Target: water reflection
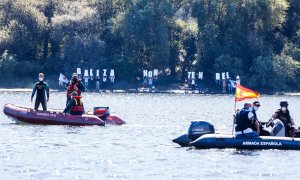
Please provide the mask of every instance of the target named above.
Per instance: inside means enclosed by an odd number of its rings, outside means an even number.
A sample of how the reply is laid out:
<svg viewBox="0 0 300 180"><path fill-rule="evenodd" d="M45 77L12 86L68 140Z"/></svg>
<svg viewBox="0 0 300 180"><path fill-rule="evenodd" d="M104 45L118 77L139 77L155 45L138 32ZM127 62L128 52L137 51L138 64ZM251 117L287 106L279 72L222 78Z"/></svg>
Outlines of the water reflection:
<svg viewBox="0 0 300 180"><path fill-rule="evenodd" d="M258 152L262 150L249 150L241 149L237 149L233 151L232 151L231 155L235 155L248 156L258 156L259 154Z"/></svg>
<svg viewBox="0 0 300 180"><path fill-rule="evenodd" d="M127 122L124 126L90 127L56 126L47 126L23 124L19 125L13 122L2 113L0 115L0 171L1 179L72 179L76 178L83 179L105 179L109 178L130 179L203 179L221 179L232 178L236 179L242 177L246 179L272 177L277 179L286 178L294 178L300 164L297 160L300 155L300 151L254 150L243 150L227 149L223 150L213 149L198 150L191 148L181 148L170 140L186 133L191 121L198 120L210 121L218 131L232 132L232 119L234 103L233 96L196 95L127 94L83 93L83 99L86 110L91 110L95 106L109 106L112 114L116 114ZM300 126L300 111L296 108L300 107L300 98L288 96L263 96L259 99L263 105L257 113L260 120L269 119L271 114L277 109L279 101L284 98L289 101L291 114ZM0 92L0 106L6 103L20 104L19 100L31 96L30 92L15 93ZM48 108L63 109L65 105L65 93L52 93ZM22 102L24 106L33 106L29 99ZM242 103L237 105L242 107Z"/></svg>

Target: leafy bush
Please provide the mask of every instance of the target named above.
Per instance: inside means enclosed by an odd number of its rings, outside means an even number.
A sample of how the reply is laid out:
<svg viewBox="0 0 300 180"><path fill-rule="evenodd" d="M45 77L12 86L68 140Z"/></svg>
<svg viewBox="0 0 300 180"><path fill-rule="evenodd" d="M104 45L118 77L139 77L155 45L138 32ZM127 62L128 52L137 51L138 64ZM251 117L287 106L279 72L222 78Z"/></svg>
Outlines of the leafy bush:
<svg viewBox="0 0 300 180"><path fill-rule="evenodd" d="M250 69L250 73L249 85L253 87L257 87L266 90L264 89L275 90L288 90L289 88L288 84L292 83L290 82L295 82L296 77L300 67L300 63L294 60L292 57L284 55L277 55L275 56L271 55L264 57L260 56L254 59L253 62L252 66Z"/></svg>
<svg viewBox="0 0 300 180"><path fill-rule="evenodd" d="M4 78L10 77L15 71L16 65L17 67L17 62L15 56L14 56L10 54L9 54L8 50L5 50L3 54L1 55L0 60L0 69L1 77Z"/></svg>
<svg viewBox="0 0 300 180"><path fill-rule="evenodd" d="M6 50L1 56L0 61L0 72L2 76L0 77L5 78L21 78L28 77L37 76L37 74L41 69L41 68L38 64L31 61L17 61L16 56L14 55L8 54L10 53Z"/></svg>
<svg viewBox="0 0 300 180"><path fill-rule="evenodd" d="M274 73L273 58L273 56L272 55L264 57L262 56L260 56L256 57L253 61L253 63L250 69L250 71L249 78L250 76L249 82L249 86L251 87L255 87L265 89L272 89L276 88L276 84L278 84L275 82L276 78L275 76L271 76L269 75Z"/></svg>
<svg viewBox="0 0 300 180"><path fill-rule="evenodd" d="M299 71L300 65L300 63L294 60L291 56L283 55L276 55L274 59L274 71L276 75L279 88L280 87L282 87L283 88L279 90L283 90L287 88L288 88L287 84L295 83Z"/></svg>
<svg viewBox="0 0 300 180"><path fill-rule="evenodd" d="M229 72L230 76L231 76L233 80L235 76L243 74L243 67L242 60L238 58L234 58L229 55L230 54L224 54L226 55L222 55L217 58L216 58L215 62L214 67L215 72Z"/></svg>

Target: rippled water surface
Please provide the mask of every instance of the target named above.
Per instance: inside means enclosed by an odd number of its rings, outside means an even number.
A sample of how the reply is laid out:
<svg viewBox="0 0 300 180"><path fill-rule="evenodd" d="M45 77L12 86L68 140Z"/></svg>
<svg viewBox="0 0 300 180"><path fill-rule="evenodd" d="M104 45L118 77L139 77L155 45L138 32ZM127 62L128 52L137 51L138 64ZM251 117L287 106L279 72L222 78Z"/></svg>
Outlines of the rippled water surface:
<svg viewBox="0 0 300 180"><path fill-rule="evenodd" d="M268 179L272 177L276 179L300 177L300 160L300 151L258 150L198 150L180 147L170 141L187 131L190 121L195 120L204 120L212 122L219 131L232 131L232 114L234 106L234 96L188 94L184 95L152 94L109 94L83 93L85 108L90 110L95 106L109 106L112 114L116 114L128 123L122 126L92 127L51 126L35 125L17 125L0 112L0 173L1 179L127 179L218 179L229 178L236 179L240 178L247 179ZM291 113L298 125L300 125L300 97L286 96L262 96L260 100L262 105L258 113L259 119L264 121L269 119L278 106L280 100L285 99L289 101ZM30 92L0 92L0 102L2 106L7 103L33 106L30 102ZM65 102L65 93L54 92L50 94L50 101L48 106L52 108L64 108Z"/></svg>

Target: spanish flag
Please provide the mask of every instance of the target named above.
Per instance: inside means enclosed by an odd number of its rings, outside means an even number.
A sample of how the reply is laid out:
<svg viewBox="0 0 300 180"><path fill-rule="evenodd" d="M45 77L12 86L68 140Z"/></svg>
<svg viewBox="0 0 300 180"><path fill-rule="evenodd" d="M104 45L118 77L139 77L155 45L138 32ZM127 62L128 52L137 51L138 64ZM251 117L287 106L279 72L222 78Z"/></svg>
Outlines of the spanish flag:
<svg viewBox="0 0 300 180"><path fill-rule="evenodd" d="M260 94L259 96L259 93L256 92L240 85L237 85L236 88L235 99L236 103L237 101L241 101L247 99L255 98L259 98Z"/></svg>

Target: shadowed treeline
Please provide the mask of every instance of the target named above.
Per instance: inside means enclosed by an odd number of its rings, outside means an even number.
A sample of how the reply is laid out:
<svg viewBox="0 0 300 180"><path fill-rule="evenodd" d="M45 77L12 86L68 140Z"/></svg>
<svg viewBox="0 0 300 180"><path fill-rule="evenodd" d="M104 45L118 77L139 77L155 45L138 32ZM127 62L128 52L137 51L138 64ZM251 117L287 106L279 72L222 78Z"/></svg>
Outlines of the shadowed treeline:
<svg viewBox="0 0 300 180"><path fill-rule="evenodd" d="M117 79L132 82L137 75L142 75L142 69L152 69L157 68L171 80L182 80L187 71L204 71L204 80L208 83L212 83L216 72L228 72L233 76L239 75L245 85L263 90L299 90L300 32L300 0L173 0L38 0L0 0L0 68L1 78L8 80L12 78L25 78L36 77L37 72L42 71L47 74L57 76L60 71L72 72L76 67L91 68L115 68Z"/></svg>

